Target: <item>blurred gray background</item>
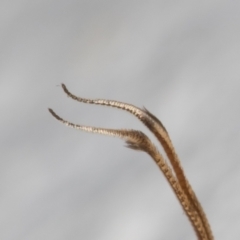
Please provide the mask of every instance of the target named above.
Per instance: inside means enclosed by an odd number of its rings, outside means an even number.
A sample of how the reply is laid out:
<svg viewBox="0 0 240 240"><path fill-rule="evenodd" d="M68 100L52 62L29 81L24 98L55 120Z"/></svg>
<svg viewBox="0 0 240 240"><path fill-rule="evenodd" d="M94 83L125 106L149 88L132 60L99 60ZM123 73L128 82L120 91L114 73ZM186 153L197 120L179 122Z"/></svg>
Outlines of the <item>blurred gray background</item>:
<svg viewBox="0 0 240 240"><path fill-rule="evenodd" d="M150 134L137 119L125 112L115 109L78 103L66 97L59 85L63 82L74 94L84 97L113 99L131 103L140 107L144 106L161 119L170 134L187 175L208 216L215 238L219 240L240 238L240 126L240 13L240 1L218 1L211 0L195 1L95 1L15 0L9 1L1 0L0 5L0 166L0 240L78 240L155 240L196 239L195 234L174 194L156 165L146 154L125 148L123 140L76 131L61 124L48 113L47 108L51 107L62 117L76 123L114 128L135 128Z"/></svg>

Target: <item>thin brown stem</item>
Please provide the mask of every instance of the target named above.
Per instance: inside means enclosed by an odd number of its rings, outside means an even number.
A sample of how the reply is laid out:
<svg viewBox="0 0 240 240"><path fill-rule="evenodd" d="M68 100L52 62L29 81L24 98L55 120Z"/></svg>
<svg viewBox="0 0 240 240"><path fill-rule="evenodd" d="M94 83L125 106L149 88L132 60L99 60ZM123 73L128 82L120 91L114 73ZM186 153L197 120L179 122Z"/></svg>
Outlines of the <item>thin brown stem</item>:
<svg viewBox="0 0 240 240"><path fill-rule="evenodd" d="M206 216L194 192L185 175L185 174L175 150L168 133L166 129L158 118L156 117L145 108L141 109L130 104L111 100L99 99L88 99L75 96L68 90L64 84L61 85L64 91L68 96L77 101L90 104L102 105L109 106L125 110L136 116L155 136L159 141L167 155L175 174L173 174L171 169L165 161L154 145L144 133L134 130L130 130L108 129L74 124L60 118L53 110L49 109L50 113L57 119L66 125L80 130L108 135L116 136L125 139L128 147L137 150L142 150L149 154L154 160L162 171L173 190L192 224L199 239L214 240L212 232Z"/></svg>
<svg viewBox="0 0 240 240"><path fill-rule="evenodd" d="M74 95L68 90L64 84L62 84L62 88L67 95L73 99L80 102L92 104L109 106L125 110L136 116L150 131L154 134L161 144L167 155L175 173L180 185L197 212L202 221L207 235L209 240L214 240L211 229L206 216L193 190L186 177L183 169L180 162L170 138L166 129L158 118L156 117L145 108L143 110L130 104L125 103L111 100L99 99L89 99L78 97Z"/></svg>

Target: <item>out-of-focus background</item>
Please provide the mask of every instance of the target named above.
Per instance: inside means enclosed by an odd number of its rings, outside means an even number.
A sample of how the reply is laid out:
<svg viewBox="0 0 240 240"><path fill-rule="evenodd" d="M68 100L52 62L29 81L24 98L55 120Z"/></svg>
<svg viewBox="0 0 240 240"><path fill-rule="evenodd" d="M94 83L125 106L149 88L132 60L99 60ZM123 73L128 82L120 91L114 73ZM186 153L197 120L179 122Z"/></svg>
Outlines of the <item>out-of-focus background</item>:
<svg viewBox="0 0 240 240"><path fill-rule="evenodd" d="M123 240L196 239L195 234L173 193L157 166L146 154L125 148L122 140L77 131L60 124L48 113L47 108L51 107L62 117L76 123L114 128L128 128L139 129L152 136L137 119L127 113L115 109L78 103L66 97L59 85L63 82L74 94L84 97L113 99L131 103L140 107L145 106L161 120L169 132L187 175L208 216L215 238L219 240L240 238L240 106L240 2L227 0L179 1L97 1L13 0L0 2L0 214L0 240L80 240Z"/></svg>

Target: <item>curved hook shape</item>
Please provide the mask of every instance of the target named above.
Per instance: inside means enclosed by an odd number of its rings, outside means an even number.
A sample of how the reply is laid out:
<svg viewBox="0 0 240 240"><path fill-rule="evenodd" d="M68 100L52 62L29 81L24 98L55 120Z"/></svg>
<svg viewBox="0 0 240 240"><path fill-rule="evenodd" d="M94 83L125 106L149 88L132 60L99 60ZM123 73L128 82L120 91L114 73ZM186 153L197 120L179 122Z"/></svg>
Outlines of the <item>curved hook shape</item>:
<svg viewBox="0 0 240 240"><path fill-rule="evenodd" d="M171 169L165 161L154 145L146 135L140 131L135 130L117 129L112 129L100 128L82 125L74 124L65 120L60 117L51 109L49 109L50 113L58 120L68 126L85 131L124 138L127 143L127 147L131 148L131 149L144 151L151 156L160 168L175 193L194 228L199 239L213 240L214 239L206 216L200 204L185 175L168 133L166 129L158 118L156 117L145 108L143 109L138 108L133 105L121 102L111 100L99 99L88 99L75 96L70 92L64 84L62 84L62 88L67 95L73 99L80 102L92 104L109 106L121 109L129 112L138 118L155 136L158 139L167 155L174 171L175 175L173 174Z"/></svg>

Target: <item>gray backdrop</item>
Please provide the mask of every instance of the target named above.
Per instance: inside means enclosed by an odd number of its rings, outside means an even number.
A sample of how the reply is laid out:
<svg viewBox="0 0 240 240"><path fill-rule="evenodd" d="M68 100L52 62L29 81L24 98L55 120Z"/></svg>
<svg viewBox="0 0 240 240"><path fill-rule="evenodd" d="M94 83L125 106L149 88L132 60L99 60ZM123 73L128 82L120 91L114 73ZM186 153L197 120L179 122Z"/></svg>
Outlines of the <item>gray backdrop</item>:
<svg viewBox="0 0 240 240"><path fill-rule="evenodd" d="M0 4L0 117L0 240L78 240L123 240L196 239L194 232L174 194L154 162L144 153L126 149L122 140L82 132L68 128L56 121L46 109L51 106L60 116L76 123L115 128L134 128L150 133L130 114L115 109L78 103L66 97L59 84L65 83L71 92L83 97L113 99L146 107L163 121L170 134L188 177L207 214L216 239L240 239L240 233L240 146L240 113L239 109L240 97L240 1L223 0L183 1L144 1L42 0L2 0Z"/></svg>

